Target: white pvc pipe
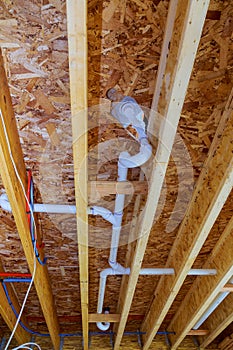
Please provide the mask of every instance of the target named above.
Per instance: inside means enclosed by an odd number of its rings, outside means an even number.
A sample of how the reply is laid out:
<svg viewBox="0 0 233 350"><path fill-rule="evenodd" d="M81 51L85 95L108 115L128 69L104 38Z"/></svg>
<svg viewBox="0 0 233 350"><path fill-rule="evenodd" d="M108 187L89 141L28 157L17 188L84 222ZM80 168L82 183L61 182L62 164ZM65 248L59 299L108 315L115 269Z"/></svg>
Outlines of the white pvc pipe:
<svg viewBox="0 0 233 350"><path fill-rule="evenodd" d="M194 326L193 329L196 330L198 329L213 312L226 297L228 296L229 292L222 292L217 296L211 305L201 317L198 321Z"/></svg>
<svg viewBox="0 0 233 350"><path fill-rule="evenodd" d="M201 276L208 275L216 275L217 273L216 269L191 269L188 273L188 275L197 275Z"/></svg>
<svg viewBox="0 0 233 350"><path fill-rule="evenodd" d="M100 215L101 216L106 220L112 224L115 224L116 220L114 214L109 210L103 207L97 206L92 206L89 211L88 214L96 215Z"/></svg>
<svg viewBox="0 0 233 350"><path fill-rule="evenodd" d="M74 205L67 205L49 204L34 204L34 212L44 213L48 213L67 214L75 214L76 212L76 206ZM0 206L5 210L11 212L12 210L6 193L3 193L0 197Z"/></svg>
<svg viewBox="0 0 233 350"><path fill-rule="evenodd" d="M111 245L109 259L109 263L112 268L115 269L117 268L116 263L117 255L119 243L120 234L121 230L123 214L125 199L125 194L116 194L115 205L114 212L115 222L112 227L112 232ZM127 179L128 172L128 168L124 167L122 167L118 160L118 181L126 181Z"/></svg>
<svg viewBox="0 0 233 350"><path fill-rule="evenodd" d="M121 230L123 214L125 199L125 194L117 194L115 202L114 216L115 220L112 220L112 235L110 252L109 259L109 264L111 267L111 269L103 270L106 272L102 272L102 278L100 275L100 285L97 312L102 314L104 296L107 276L103 276L104 273L115 274L130 274L130 268L126 269L117 262L117 255ZM127 181L128 169L131 168L138 167L142 165L150 159L152 152L152 147L148 142L147 137L143 129L135 127L139 135L140 149L139 153L133 156L132 156L127 152L121 152L119 157L118 164L118 181ZM111 323L104 323L98 322L97 327L101 330L107 330ZM108 212L108 218L112 216ZM106 220L110 221L109 219Z"/></svg>
<svg viewBox="0 0 233 350"><path fill-rule="evenodd" d="M97 313L101 314L103 309L104 296L105 294L106 280L107 276L103 276L100 278L99 293L98 298ZM97 322L96 324L99 329L103 331L107 331L109 328L110 327L110 323L108 322L102 323L104 322Z"/></svg>
<svg viewBox="0 0 233 350"><path fill-rule="evenodd" d="M213 312L220 304L229 294L231 292L222 292L217 295L217 296L214 300L209 307L194 326L193 329L196 330L202 325L205 321ZM231 278L229 282L229 283L233 284L233 278Z"/></svg>
<svg viewBox="0 0 233 350"><path fill-rule="evenodd" d="M175 273L174 269L172 268L142 268L139 273L139 275L174 275Z"/></svg>
<svg viewBox="0 0 233 350"><path fill-rule="evenodd" d="M59 214L76 214L76 206L74 205L66 205L48 204L34 204L34 212L44 213Z"/></svg>
<svg viewBox="0 0 233 350"><path fill-rule="evenodd" d="M107 277L111 275L129 275L130 273L130 268L125 268L118 263L117 264L116 262L117 266L115 269L111 268L107 268L101 271L100 276L100 280L98 300L97 313L102 313L103 308L105 291L106 285ZM139 274L140 275L174 275L176 271L172 268L141 268ZM216 274L216 270L214 269L191 269L188 273L188 275L212 275ZM101 323L103 322L98 322L97 327L103 331L104 331L108 330L110 326L110 322Z"/></svg>

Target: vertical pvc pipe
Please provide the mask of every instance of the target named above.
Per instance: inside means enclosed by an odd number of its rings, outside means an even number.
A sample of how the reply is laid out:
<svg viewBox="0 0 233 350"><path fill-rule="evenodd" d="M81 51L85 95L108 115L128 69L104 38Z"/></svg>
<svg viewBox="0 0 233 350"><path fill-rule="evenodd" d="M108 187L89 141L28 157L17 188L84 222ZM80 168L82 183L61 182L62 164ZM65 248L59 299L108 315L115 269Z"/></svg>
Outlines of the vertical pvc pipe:
<svg viewBox="0 0 233 350"><path fill-rule="evenodd" d="M111 251L110 249L109 263L112 268L114 268L116 263L119 243L120 234L121 230L123 213L125 200L125 194L117 194L116 196L114 213L115 221L112 228ZM126 181L127 179L128 172L128 168L122 167L120 163L118 161L118 181Z"/></svg>

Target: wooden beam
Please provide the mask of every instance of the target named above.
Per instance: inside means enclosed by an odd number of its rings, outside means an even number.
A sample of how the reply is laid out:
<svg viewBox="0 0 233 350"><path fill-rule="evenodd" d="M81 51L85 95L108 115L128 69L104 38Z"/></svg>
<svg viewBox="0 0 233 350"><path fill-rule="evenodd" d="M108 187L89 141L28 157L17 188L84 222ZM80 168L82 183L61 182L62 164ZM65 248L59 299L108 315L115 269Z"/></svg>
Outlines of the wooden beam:
<svg viewBox="0 0 233 350"><path fill-rule="evenodd" d="M200 345L201 349L203 349L207 347L211 342L233 322L233 294L230 294L222 302L217 308L209 317L205 322L205 327L208 327L209 333L207 336L201 338Z"/></svg>
<svg viewBox="0 0 233 350"><path fill-rule="evenodd" d="M207 329L200 329L196 330L191 330L186 334L189 336L203 336L209 334L209 330Z"/></svg>
<svg viewBox="0 0 233 350"><path fill-rule="evenodd" d="M88 222L87 209L88 199L87 182L88 178L87 163L88 146L87 129L88 125L87 96L87 66L88 62L87 49L87 0L70 0L66 2L67 6L67 15L69 55L70 79L71 108L72 120L73 147L74 167L75 191L77 214L76 212L77 222L78 254L79 262L80 289L81 297L82 328L83 332L84 350L88 350Z"/></svg>
<svg viewBox="0 0 233 350"><path fill-rule="evenodd" d="M221 292L233 292L233 284L229 283L227 284L223 287L221 288Z"/></svg>
<svg viewBox="0 0 233 350"><path fill-rule="evenodd" d="M9 328L12 331L14 328L16 321L16 317L9 304L2 285L0 283L0 311L1 315ZM30 337L28 333L19 325L16 330L15 335L14 335L19 344L22 344L27 342L30 341Z"/></svg>
<svg viewBox="0 0 233 350"><path fill-rule="evenodd" d="M16 322L16 317L8 301L3 287L1 283L0 286L0 313L5 322L8 326L11 331L13 330ZM17 328L15 333L15 337L19 344L25 343L29 341L30 341L30 335L23 329L21 325L20 324ZM8 293L9 295L12 303L17 313L21 312L20 311L20 307L17 296L16 295L14 290L10 284L7 285ZM0 272L5 272L1 260L0 262ZM25 325L27 325L26 321L23 315L22 314L22 318L21 318Z"/></svg>
<svg viewBox="0 0 233 350"><path fill-rule="evenodd" d="M176 349L182 341L188 332L197 322L215 299L221 291L222 286L233 276L233 263L232 259L233 253L233 217L232 217L207 261L204 266L204 268L209 268L210 266L214 266L218 272L215 276L205 276L205 278L197 277L191 288L181 304L181 305L171 322L168 328L169 331L175 331L175 335L171 335L170 340L172 345L172 349ZM230 151L233 152L233 146ZM232 160L232 168L233 166L233 158Z"/></svg>
<svg viewBox="0 0 233 350"><path fill-rule="evenodd" d="M148 188L148 182L146 181L121 181L123 182L115 181L92 181L88 182L88 196L90 201L95 200L95 199L100 197L101 196L106 196L112 194L125 194L129 195L138 194L147 194Z"/></svg>
<svg viewBox="0 0 233 350"><path fill-rule="evenodd" d="M5 73L3 59L0 51L0 107L1 111L0 126L0 162L1 164L0 171L4 187L7 193L21 241L30 270L33 275L34 267L34 254L27 217L25 199L23 190L14 168L12 161L13 159L17 169L23 185L24 189L26 188L26 171L21 147L17 128L7 81ZM54 349L59 349L60 340L59 333L59 327L54 300L50 283L47 266L42 266L37 262L35 279L34 283L41 306L42 310L44 314L50 335L53 343ZM3 125L2 118L5 125ZM6 136L8 134L8 140ZM11 154L9 150L10 146Z"/></svg>
<svg viewBox="0 0 233 350"><path fill-rule="evenodd" d="M120 321L120 314L89 314L89 323L104 322L108 322L115 323Z"/></svg>
<svg viewBox="0 0 233 350"><path fill-rule="evenodd" d="M131 222L130 227L128 239L127 250L125 260L125 266L130 266L133 258L134 250L135 252L136 242L137 226L138 218L140 215L140 211L139 213L141 202L141 194L138 194L135 200L133 213ZM120 291L119 296L123 295L128 282L129 276L127 275L123 275L122 277ZM121 301L119 297L117 307L117 311L118 313L121 307ZM144 173L141 169L139 180L143 181L144 177ZM117 325L113 325L113 331L116 332L117 330Z"/></svg>
<svg viewBox="0 0 233 350"><path fill-rule="evenodd" d="M193 196L186 213L186 215L179 229L176 240L173 246L167 261L168 266L172 266L177 273L173 276L162 276L154 293L156 297L153 301L142 326L142 330L146 330L146 335L144 338L144 350L148 348L156 332L173 302L183 283L186 276L208 235L232 188L233 174L233 154L232 149L233 115L232 111L233 103L233 97L232 91L225 110L222 116L221 120L202 171L197 182Z"/></svg>
<svg viewBox="0 0 233 350"><path fill-rule="evenodd" d="M230 333L232 334L227 335L218 345L218 349L225 350L231 350L233 347L233 333L231 333L232 331L228 333Z"/></svg>
<svg viewBox="0 0 233 350"><path fill-rule="evenodd" d="M149 236L153 223L161 191L175 136L183 104L195 57L203 26L206 13L208 6L208 1L203 0L190 2L184 1L178 2L176 17L176 35L172 38L168 55L158 110L164 117L160 132L160 136L149 186L148 197L144 211L144 215L139 225L139 230L138 239L131 267L131 271L128 282L119 298L119 308L118 312L121 313L121 319L119 325L114 347L115 350L119 349L122 337L127 320L137 283L142 262Z"/></svg>

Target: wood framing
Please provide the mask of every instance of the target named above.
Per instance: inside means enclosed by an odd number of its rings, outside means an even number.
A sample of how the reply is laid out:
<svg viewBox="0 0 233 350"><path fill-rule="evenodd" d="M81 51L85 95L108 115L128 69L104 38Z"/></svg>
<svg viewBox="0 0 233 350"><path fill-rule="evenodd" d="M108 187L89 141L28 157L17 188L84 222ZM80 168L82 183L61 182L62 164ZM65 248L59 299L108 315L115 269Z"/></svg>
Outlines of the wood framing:
<svg viewBox="0 0 233 350"><path fill-rule="evenodd" d="M119 325L114 347L115 350L119 349L120 344L133 298L141 266L147 243L154 219L162 187L174 140L185 96L193 65L204 22L206 13L208 8L208 1L192 1L194 2L179 1L177 7L175 27L171 41L165 69L164 79L162 85L162 91L158 105L159 107L158 111L164 116L164 120L161 126L160 135L151 178L150 181L147 201L144 211L144 215L139 225L139 236L131 265L131 272L129 277L127 287L120 289L124 292L120 295L119 308L118 312L121 313L121 319ZM170 7L170 12L173 7L171 2Z"/></svg>
<svg viewBox="0 0 233 350"><path fill-rule="evenodd" d="M88 199L87 182L88 178L87 163L88 146L87 131L87 122L88 118L87 105L87 65L88 61L87 52L87 2L82 0L68 0L67 5L68 33L69 59L70 77L71 112L72 116L73 151L74 163L75 193L77 213L77 230L78 246L79 268L81 300L82 323L84 346L84 350L88 349L88 222L87 209Z"/></svg>
<svg viewBox="0 0 233 350"><path fill-rule="evenodd" d="M0 285L0 313L5 322L8 326L11 331L12 331L15 325L16 321L16 317L8 301L3 287L1 283ZM23 329L21 325L19 325L16 330L15 335L15 337L19 344L25 343L29 341L30 341L30 335ZM7 287L10 298L13 305L15 309L19 314L20 311L20 307L17 296L16 296L15 292L11 286L12 285L8 284ZM5 272L2 264L0 260L0 272ZM25 325L26 325L26 321L22 314L22 319Z"/></svg>
<svg viewBox="0 0 233 350"><path fill-rule="evenodd" d="M15 118L12 106L10 94L4 68L2 55L0 52L0 91L1 89L0 100L1 115L0 122L0 160L1 166L0 171L2 179L13 213L20 238L31 273L33 274L34 266L34 253L30 233L26 211L26 203L24 193L26 186L26 170L21 147ZM42 266L37 261L36 272L34 282L37 293L53 344L55 350L59 348L60 341L59 332L59 327L54 300L50 283L47 266ZM14 167L13 161L20 177L21 184Z"/></svg>
<svg viewBox="0 0 233 350"><path fill-rule="evenodd" d="M232 330L229 335L224 338L218 345L218 349L225 350L231 350L233 345L233 335Z"/></svg>
<svg viewBox="0 0 233 350"><path fill-rule="evenodd" d="M233 284L229 283L227 284L223 287L222 287L221 291L224 292L233 292Z"/></svg>
<svg viewBox="0 0 233 350"><path fill-rule="evenodd" d="M136 194L146 194L148 189L148 185L147 181L121 181L123 182L115 181L92 181L88 182L88 196L91 202L92 198L94 200L100 196L105 196L111 194L125 194L129 195Z"/></svg>
<svg viewBox="0 0 233 350"><path fill-rule="evenodd" d="M227 297L217 308L209 317L205 322L205 326L208 327L209 333L209 334L204 337L201 338L200 345L201 349L203 349L207 347L221 332L233 322L233 295L231 292L231 294L227 296Z"/></svg>
<svg viewBox="0 0 233 350"><path fill-rule="evenodd" d="M233 252L233 217L232 217L207 261L203 268L214 266L218 272L215 276L205 276L205 278L197 277L190 290L186 296L171 322L168 328L168 331L173 331L177 334L171 334L170 339L172 345L172 349L176 349L189 331L201 317L217 296L225 284L233 276L233 264L232 260ZM233 148L229 151L233 152ZM232 168L233 166L233 158L232 160Z"/></svg>
<svg viewBox="0 0 233 350"><path fill-rule="evenodd" d="M232 106L233 102L231 93L230 97L213 141L206 161L195 188L195 190L184 219L181 225L175 242L170 253L167 263L169 266L173 266L176 272L176 276L163 276L160 280L158 285L155 291L155 295L160 297L154 299L142 326L142 330L146 331L144 338L144 349L148 349L156 331L159 327L181 287L186 276L200 250L227 198L232 188L233 174L233 162L232 145L233 119Z"/></svg>

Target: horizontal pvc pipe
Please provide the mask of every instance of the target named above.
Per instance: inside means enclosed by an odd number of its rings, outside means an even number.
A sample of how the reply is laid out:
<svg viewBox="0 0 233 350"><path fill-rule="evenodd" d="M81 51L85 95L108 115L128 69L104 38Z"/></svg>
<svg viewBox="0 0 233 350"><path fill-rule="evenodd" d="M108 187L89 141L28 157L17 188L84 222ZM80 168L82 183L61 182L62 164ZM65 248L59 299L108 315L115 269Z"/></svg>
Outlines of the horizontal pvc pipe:
<svg viewBox="0 0 233 350"><path fill-rule="evenodd" d="M218 295L218 296L215 300L207 310L198 321L193 328L195 330L197 330L205 321L213 312L219 305L228 295L231 292L223 292Z"/></svg>
<svg viewBox="0 0 233 350"><path fill-rule="evenodd" d="M139 275L174 275L176 271L172 268L143 268L141 269L140 270ZM130 268L125 268L118 263L116 263L116 267L115 269L111 268L108 268L101 271L100 276L100 277L105 278L109 276L110 275L129 275L130 273ZM216 275L217 271L214 269L191 269L188 273L188 275L198 275L202 276L209 275Z"/></svg>
<svg viewBox="0 0 233 350"><path fill-rule="evenodd" d="M101 271L100 276L100 280L98 300L97 313L102 313L104 301L104 299L106 284L107 277L111 275L129 275L130 273L130 268L124 268L123 266L116 262L114 266L116 267L114 268L108 268ZM140 270L139 275L174 275L176 271L172 268L143 268L141 269ZM214 269L191 269L188 274L191 275L212 275L216 274L216 270ZM108 330L110 326L110 322L103 323L98 321L97 326L100 330L104 331Z"/></svg>
<svg viewBox="0 0 233 350"><path fill-rule="evenodd" d="M188 275L197 275L201 276L208 275L216 275L217 273L216 269L191 269L188 273Z"/></svg>
<svg viewBox="0 0 233 350"><path fill-rule="evenodd" d="M76 206L74 205L66 205L48 204L34 204L34 212L46 213L63 214L76 214Z"/></svg>
<svg viewBox="0 0 233 350"><path fill-rule="evenodd" d="M15 282L19 283L20 282L29 283L31 282L31 278L6 278L2 280L4 281L2 282L7 283L15 283Z"/></svg>
<svg viewBox="0 0 233 350"><path fill-rule="evenodd" d="M142 268L139 273L141 275L174 275L175 273L174 269L172 268Z"/></svg>
<svg viewBox="0 0 233 350"><path fill-rule="evenodd" d="M198 321L194 326L193 329L196 330L202 325L205 321L213 312L219 305L229 294L231 292L220 292L215 299L207 309ZM233 284L233 278L231 278L229 282L229 283Z"/></svg>

